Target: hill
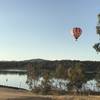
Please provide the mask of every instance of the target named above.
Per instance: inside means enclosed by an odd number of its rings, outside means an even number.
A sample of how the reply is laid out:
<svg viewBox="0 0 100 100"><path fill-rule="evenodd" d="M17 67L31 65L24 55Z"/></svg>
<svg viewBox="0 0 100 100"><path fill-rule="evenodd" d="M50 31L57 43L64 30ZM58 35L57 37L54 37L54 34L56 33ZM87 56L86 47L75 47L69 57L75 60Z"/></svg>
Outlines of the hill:
<svg viewBox="0 0 100 100"><path fill-rule="evenodd" d="M100 73L100 61L86 61L72 60L55 60L53 61L41 59L30 59L32 60L17 61L0 61L0 69L11 69L26 70L27 68L27 66L30 62L33 66L34 67L35 66L41 69L45 69L54 70L60 65L66 68L73 67L75 64L80 63L81 63L84 68L85 69L87 73L95 73L93 74L98 73Z"/></svg>

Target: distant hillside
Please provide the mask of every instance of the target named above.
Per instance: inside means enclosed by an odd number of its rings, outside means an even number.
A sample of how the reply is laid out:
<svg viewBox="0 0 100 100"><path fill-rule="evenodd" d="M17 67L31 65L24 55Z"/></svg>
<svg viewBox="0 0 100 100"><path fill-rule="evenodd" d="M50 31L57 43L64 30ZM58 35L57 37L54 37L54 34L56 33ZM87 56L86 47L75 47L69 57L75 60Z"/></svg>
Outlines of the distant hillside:
<svg viewBox="0 0 100 100"><path fill-rule="evenodd" d="M25 70L27 68L27 64L30 63L32 63L34 68L34 66L39 67L42 69L46 69L55 70L59 65L59 64L64 67L67 68L74 66L76 63L82 63L83 67L85 68L86 72L90 72L88 73L94 72L94 73L96 72L100 72L100 61L86 61L72 60L56 60L52 61L41 59L30 59L32 60L17 61L0 61L0 69L21 69Z"/></svg>
<svg viewBox="0 0 100 100"><path fill-rule="evenodd" d="M39 62L48 61L50 60L38 59L32 59L30 60L23 60L26 62Z"/></svg>

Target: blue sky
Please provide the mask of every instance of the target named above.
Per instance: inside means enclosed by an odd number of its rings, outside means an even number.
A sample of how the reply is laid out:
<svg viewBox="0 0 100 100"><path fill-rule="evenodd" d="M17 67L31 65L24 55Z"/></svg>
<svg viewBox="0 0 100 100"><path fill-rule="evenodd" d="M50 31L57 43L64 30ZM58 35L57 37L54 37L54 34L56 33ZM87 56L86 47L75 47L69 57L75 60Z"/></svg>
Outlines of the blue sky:
<svg viewBox="0 0 100 100"><path fill-rule="evenodd" d="M0 60L20 60L31 59L40 58L54 60L61 59L82 60L96 60L100 61L100 54L97 55L95 51L92 47L94 43L99 42L99 38L96 34L96 30L95 29L97 22L97 14L100 13L100 0L0 0ZM71 35L70 32L71 28L78 26L81 27L83 32L81 36L78 40L77 43Z"/></svg>

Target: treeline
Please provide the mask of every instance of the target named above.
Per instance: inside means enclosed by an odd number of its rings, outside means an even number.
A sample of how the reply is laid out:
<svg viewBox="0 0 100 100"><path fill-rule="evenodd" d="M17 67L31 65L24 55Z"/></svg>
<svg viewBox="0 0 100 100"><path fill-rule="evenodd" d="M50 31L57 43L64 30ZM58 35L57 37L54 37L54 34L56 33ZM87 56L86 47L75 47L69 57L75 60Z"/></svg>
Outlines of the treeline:
<svg viewBox="0 0 100 100"><path fill-rule="evenodd" d="M74 90L78 93L82 92L82 88L84 88L85 94L87 91L87 87L86 89L85 85L87 82L87 81L95 79L96 80L99 82L100 78L100 62L96 62L84 61L72 61L68 60L56 61L44 61L41 60L33 62L32 61L28 63L27 68L27 82L30 88L31 89L36 92L37 91L38 93L51 94L52 94L51 92L52 90L56 92L60 92L60 94L66 93L67 90L68 93L72 93ZM39 80L41 76L43 79L40 85L37 85ZM64 91L62 91L62 87L66 88L65 89ZM58 82L53 82L56 80ZM90 88L88 91L90 92ZM61 81L61 82L58 81L62 80ZM55 86L53 85L54 83L55 85ZM63 82L64 81L66 82ZM66 83L67 82L69 83Z"/></svg>
<svg viewBox="0 0 100 100"><path fill-rule="evenodd" d="M24 61L26 62L22 61L0 61L0 67L1 71L3 68L3 70L8 69L19 69L23 70L26 69L26 66L28 62Z"/></svg>
<svg viewBox="0 0 100 100"><path fill-rule="evenodd" d="M30 63L32 63L33 67L36 66L40 69L44 69L55 70L59 65L63 67L69 69L67 68L72 67L77 63L81 63L84 68L87 74L88 73L99 73L100 71L100 61L83 61L69 60L57 60L53 61L38 59L34 59L32 60L18 61L0 61L0 69L21 69L25 70L27 68L27 64Z"/></svg>

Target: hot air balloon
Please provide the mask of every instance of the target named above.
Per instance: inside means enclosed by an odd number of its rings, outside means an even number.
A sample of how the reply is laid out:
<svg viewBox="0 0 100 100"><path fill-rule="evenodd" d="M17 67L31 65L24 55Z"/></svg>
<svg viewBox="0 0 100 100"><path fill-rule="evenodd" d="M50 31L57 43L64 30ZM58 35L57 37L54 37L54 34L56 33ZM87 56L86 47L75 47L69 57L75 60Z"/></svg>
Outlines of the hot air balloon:
<svg viewBox="0 0 100 100"><path fill-rule="evenodd" d="M82 33L82 29L78 27L75 27L74 29L73 27L72 34L76 40L77 42L77 40L80 36Z"/></svg>

